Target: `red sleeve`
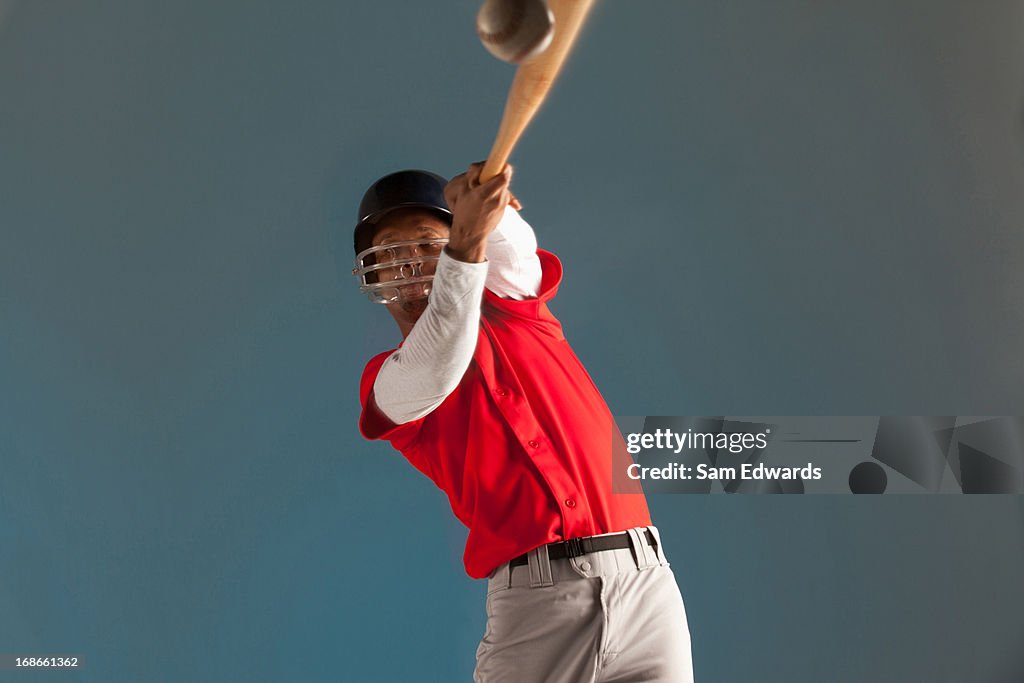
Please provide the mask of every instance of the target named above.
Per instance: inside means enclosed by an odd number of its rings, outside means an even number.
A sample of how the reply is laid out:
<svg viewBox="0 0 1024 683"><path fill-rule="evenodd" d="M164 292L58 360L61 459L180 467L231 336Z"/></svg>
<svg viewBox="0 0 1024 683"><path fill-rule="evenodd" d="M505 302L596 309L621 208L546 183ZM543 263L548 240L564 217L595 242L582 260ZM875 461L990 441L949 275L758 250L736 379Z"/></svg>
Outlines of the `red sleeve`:
<svg viewBox="0 0 1024 683"><path fill-rule="evenodd" d="M373 387L377 376L384 362L394 350L390 350L377 355L366 364L360 383L360 399L362 408L359 420L359 431L365 439L390 441L395 448L402 451L412 446L415 441L425 417L399 425L394 423L379 410L373 398Z"/></svg>
<svg viewBox="0 0 1024 683"><path fill-rule="evenodd" d="M538 296L521 300L503 298L488 289L484 289L484 305L494 311L530 319L541 319L551 317L546 305L556 294L562 279L562 265L559 259L554 254L539 248L537 254L540 260L542 269L542 278Z"/></svg>

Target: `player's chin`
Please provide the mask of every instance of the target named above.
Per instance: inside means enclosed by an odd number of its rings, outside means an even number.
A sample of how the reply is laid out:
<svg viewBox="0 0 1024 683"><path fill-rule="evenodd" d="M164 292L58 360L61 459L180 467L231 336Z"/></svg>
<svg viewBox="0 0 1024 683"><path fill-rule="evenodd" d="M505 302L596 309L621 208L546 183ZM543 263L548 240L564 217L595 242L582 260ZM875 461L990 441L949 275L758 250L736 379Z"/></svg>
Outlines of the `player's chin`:
<svg viewBox="0 0 1024 683"><path fill-rule="evenodd" d="M426 309L428 303L428 299L427 295L420 286L414 286L416 290L408 292L402 291L401 306L406 313L418 316Z"/></svg>

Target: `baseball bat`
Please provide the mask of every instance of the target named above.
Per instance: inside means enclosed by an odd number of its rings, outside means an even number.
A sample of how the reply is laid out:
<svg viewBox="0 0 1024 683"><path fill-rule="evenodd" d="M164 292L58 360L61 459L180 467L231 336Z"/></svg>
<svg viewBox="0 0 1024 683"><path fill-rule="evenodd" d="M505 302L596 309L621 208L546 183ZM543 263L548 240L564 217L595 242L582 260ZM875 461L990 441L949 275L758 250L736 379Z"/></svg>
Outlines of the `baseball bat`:
<svg viewBox="0 0 1024 683"><path fill-rule="evenodd" d="M554 35L548 48L537 57L518 67L510 89L497 135L480 176L481 183L493 178L503 169L516 143L544 100L563 64L593 3L593 0L549 0L549 6L554 17Z"/></svg>

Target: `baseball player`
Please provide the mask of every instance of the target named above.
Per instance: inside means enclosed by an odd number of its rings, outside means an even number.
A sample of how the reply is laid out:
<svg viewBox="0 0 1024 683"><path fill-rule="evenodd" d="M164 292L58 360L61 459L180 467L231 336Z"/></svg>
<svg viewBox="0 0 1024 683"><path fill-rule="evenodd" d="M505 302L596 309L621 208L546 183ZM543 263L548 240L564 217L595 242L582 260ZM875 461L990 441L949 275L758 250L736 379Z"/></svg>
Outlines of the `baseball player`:
<svg viewBox="0 0 1024 683"><path fill-rule="evenodd" d="M454 514L469 530L463 561L469 577L487 580L486 629L476 653L475 681L487 683L593 682L622 683L633 681L684 683L693 680L689 632L682 597L642 493L612 493L612 440L621 438L606 404L563 335L561 325L548 308L563 276L559 258L537 247L535 233L520 215L521 204L509 191L512 167L481 185L481 162L451 180L420 170L399 171L375 181L362 198L354 239L361 290L387 307L404 337L399 347L370 358L362 375L360 430L365 438L387 440L448 496Z"/></svg>

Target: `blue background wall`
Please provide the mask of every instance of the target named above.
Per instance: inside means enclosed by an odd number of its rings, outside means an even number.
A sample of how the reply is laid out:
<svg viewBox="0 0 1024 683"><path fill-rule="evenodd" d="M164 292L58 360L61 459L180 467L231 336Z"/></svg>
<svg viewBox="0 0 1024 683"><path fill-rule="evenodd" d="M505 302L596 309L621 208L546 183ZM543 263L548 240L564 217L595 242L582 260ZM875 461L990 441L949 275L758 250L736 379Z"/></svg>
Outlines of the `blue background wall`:
<svg viewBox="0 0 1024 683"><path fill-rule="evenodd" d="M461 573L464 536L441 493L387 446L358 439L356 383L366 358L398 342L392 320L359 296L347 272L354 207L369 181L399 167L427 167L451 176L487 154L513 71L484 53L472 29L477 2L328 2L95 0L89 3L0 1L0 653L80 653L88 668L71 675L0 673L0 680L157 681L468 681L484 621L482 586ZM600 2L561 81L515 155L517 193L544 246L563 256L567 275L553 310L614 411L623 415L1024 414L1024 3L1014 0L666 1ZM1024 676L1024 508L1019 497L656 497L650 501L686 599L699 681L1010 681Z"/></svg>

